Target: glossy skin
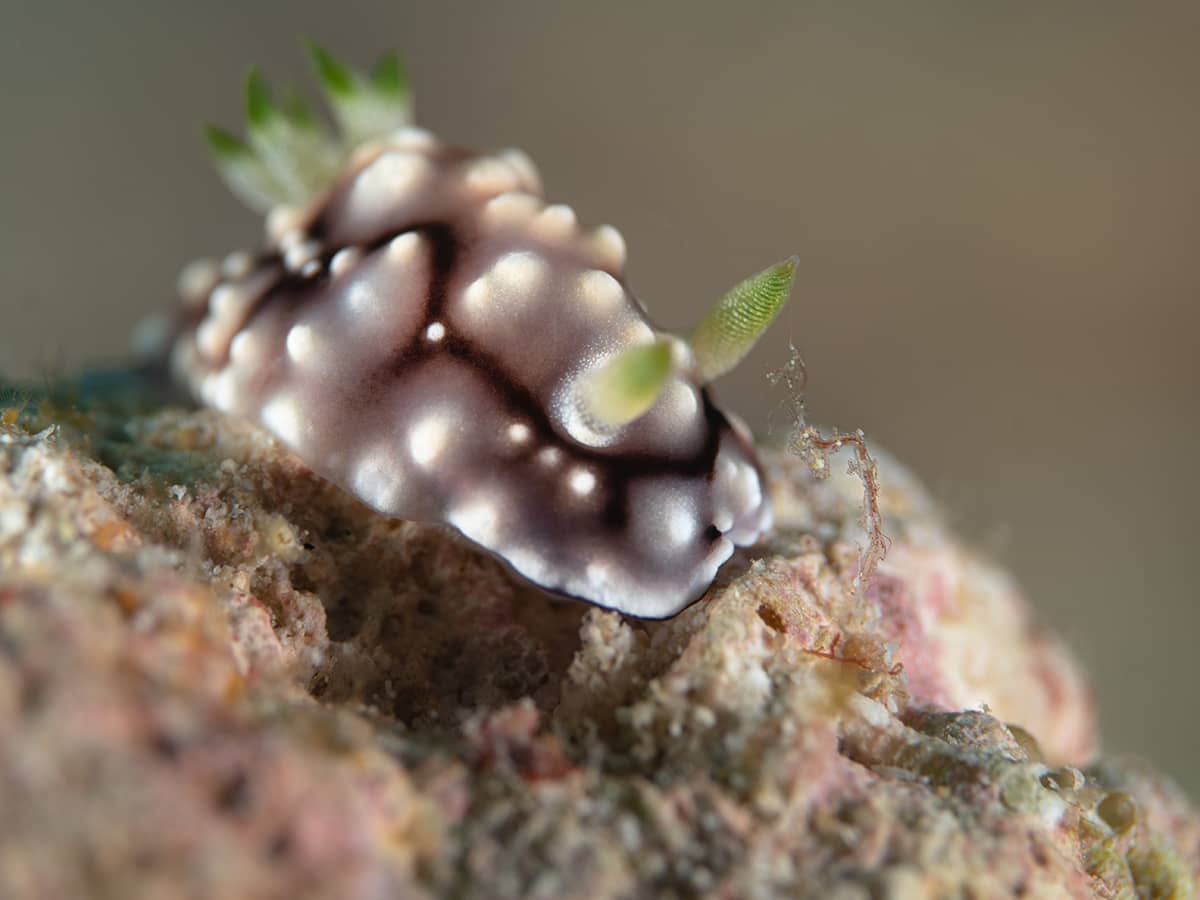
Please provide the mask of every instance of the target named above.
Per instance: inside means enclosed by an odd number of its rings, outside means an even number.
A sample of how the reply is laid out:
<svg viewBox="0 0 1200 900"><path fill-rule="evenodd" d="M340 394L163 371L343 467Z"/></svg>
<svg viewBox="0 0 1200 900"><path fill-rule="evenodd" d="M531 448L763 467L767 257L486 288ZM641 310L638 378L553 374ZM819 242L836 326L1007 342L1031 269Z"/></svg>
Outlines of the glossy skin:
<svg viewBox="0 0 1200 900"><path fill-rule="evenodd" d="M673 338L674 371L650 412L621 427L605 426L588 413L580 387L583 379L623 349L659 338L623 282L624 245L615 229L581 230L570 208L542 203L536 170L522 153L479 156L442 145L425 132L408 128L360 148L332 186L304 209L278 207L268 218L268 249L257 257L234 253L224 264L192 267L181 280L186 326L174 345L173 364L203 403L260 421L314 470L387 515L448 523L542 587L639 617L672 616L703 593L735 546L754 543L772 516L749 434L714 406L695 374L686 343Z"/></svg>

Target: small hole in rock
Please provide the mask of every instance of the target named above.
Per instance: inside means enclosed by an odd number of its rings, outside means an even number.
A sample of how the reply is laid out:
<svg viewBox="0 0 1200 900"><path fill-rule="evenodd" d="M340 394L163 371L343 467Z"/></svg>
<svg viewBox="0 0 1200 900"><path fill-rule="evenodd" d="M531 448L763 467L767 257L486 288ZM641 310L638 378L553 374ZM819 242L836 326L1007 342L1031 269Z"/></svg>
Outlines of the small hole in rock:
<svg viewBox="0 0 1200 900"><path fill-rule="evenodd" d="M292 839L290 833L284 830L272 837L267 847L267 854L270 859L275 860L281 859L290 853L292 845Z"/></svg>
<svg viewBox="0 0 1200 900"><path fill-rule="evenodd" d="M328 635L331 640L340 642L352 639L361 631L364 621L364 610L349 597L343 597L337 601L327 606L326 617L326 626Z"/></svg>
<svg viewBox="0 0 1200 900"><path fill-rule="evenodd" d="M251 800L251 790L249 780L244 771L238 771L221 787L216 796L217 805L220 810L234 814L243 812L249 807Z"/></svg>

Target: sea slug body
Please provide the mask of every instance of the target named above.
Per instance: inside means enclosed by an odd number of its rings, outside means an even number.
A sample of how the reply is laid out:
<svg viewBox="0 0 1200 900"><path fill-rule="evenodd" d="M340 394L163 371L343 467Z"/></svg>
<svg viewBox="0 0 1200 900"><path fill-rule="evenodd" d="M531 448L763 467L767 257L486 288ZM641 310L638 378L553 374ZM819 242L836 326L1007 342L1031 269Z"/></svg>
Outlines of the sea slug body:
<svg viewBox="0 0 1200 900"><path fill-rule="evenodd" d="M767 297L774 307L748 340L719 327L731 314L728 297L690 342L655 331L625 284L625 244L614 228L583 229L569 207L542 201L536 168L520 151L480 155L445 145L423 130L403 125L357 145L318 190L248 191L258 207L269 209L265 250L192 266L181 277L182 311L171 357L175 370L204 404L260 422L316 472L389 516L447 523L543 588L642 617L670 616L701 595L737 545L752 544L772 520L751 438L743 425L716 407L705 383L741 356L787 296L792 261L734 289ZM304 121L261 105L263 88L251 77L251 157L223 135L226 163L241 165L263 160L273 139L277 157L298 159ZM319 67L344 132L355 130L354 109L398 96L340 67L329 77L333 60L316 50Z"/></svg>

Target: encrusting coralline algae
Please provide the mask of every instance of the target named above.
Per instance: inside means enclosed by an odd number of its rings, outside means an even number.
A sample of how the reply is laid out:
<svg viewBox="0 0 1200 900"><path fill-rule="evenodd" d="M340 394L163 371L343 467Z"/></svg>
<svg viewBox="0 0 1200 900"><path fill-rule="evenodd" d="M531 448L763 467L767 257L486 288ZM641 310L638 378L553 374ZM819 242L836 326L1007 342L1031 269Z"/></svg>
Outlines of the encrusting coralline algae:
<svg viewBox="0 0 1200 900"><path fill-rule="evenodd" d="M882 459L880 501L894 544L869 589L855 593L861 486L849 476L814 482L806 465L787 454L764 457L779 524L765 543L725 568L709 597L667 622L642 622L542 593L446 528L386 519L320 479L265 433L212 412L126 408L95 400L81 412L30 409L0 433L0 823L0 894L7 896L236 896L687 897L1189 896L1200 863L1200 821L1168 781L1131 762L1097 762L1092 699L1076 665L1056 639L1034 624L1012 580L948 535L921 489L895 463Z"/></svg>

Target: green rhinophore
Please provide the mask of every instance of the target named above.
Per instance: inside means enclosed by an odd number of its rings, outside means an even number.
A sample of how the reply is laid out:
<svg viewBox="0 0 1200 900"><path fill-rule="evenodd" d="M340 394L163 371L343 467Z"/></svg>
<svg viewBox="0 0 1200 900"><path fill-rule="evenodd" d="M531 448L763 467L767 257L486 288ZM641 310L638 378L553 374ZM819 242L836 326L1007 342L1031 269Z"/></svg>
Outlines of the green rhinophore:
<svg viewBox="0 0 1200 900"><path fill-rule="evenodd" d="M669 339L659 339L653 343L631 347L618 354L600 369L590 375L584 386L583 395L587 411L605 426L618 427L639 418L653 406L672 371L672 354Z"/></svg>
<svg viewBox="0 0 1200 900"><path fill-rule="evenodd" d="M693 333L690 339L701 381L709 382L732 369L750 350L778 313L788 297L799 258L794 256L738 284L716 303Z"/></svg>

